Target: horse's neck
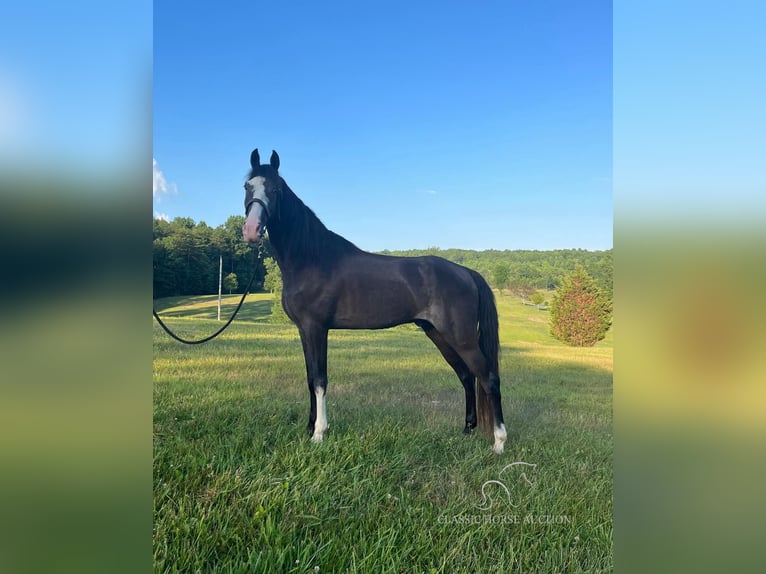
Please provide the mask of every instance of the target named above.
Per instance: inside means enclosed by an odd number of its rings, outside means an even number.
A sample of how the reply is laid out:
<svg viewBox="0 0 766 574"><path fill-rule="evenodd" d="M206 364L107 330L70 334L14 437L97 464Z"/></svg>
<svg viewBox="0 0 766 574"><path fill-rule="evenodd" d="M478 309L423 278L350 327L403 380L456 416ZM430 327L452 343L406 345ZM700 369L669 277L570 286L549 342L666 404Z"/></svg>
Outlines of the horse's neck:
<svg viewBox="0 0 766 574"><path fill-rule="evenodd" d="M277 218L270 227L271 242L277 262L283 274L299 274L303 269L320 267L329 271L342 259L348 255L359 251L357 247L345 239L327 229L317 217L288 187L284 202L277 207Z"/></svg>
<svg viewBox="0 0 766 574"><path fill-rule="evenodd" d="M289 251L285 242L286 234L282 225L277 225L272 223L269 227L269 235L271 250L278 265L283 273L290 268L292 262Z"/></svg>
<svg viewBox="0 0 766 574"><path fill-rule="evenodd" d="M279 218L270 225L271 245L277 262L284 275L285 272L297 272L312 263L315 258L313 252L316 248L317 238L307 235L306 231L311 228L309 218L315 218L301 202L295 197L290 198L291 204L280 210Z"/></svg>

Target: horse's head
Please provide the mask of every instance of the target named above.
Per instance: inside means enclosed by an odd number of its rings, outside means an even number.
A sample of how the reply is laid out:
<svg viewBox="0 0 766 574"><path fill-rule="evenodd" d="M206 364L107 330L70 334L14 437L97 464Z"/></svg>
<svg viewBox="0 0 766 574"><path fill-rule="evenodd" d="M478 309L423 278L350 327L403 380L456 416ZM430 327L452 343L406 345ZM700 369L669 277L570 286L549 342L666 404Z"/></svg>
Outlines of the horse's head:
<svg viewBox="0 0 766 574"><path fill-rule="evenodd" d="M268 165L261 165L258 151L256 148L251 155L251 169L248 179L245 184L245 204L246 219L242 229L244 239L249 242L255 242L262 238L270 216L275 212L283 182L278 173L280 161L277 152L273 151Z"/></svg>

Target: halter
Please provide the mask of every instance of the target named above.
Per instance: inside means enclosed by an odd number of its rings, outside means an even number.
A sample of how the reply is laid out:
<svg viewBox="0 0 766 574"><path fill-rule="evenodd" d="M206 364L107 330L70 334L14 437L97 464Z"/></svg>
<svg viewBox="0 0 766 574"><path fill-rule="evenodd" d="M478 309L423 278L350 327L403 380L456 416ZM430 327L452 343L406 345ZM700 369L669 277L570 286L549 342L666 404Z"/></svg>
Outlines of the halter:
<svg viewBox="0 0 766 574"><path fill-rule="evenodd" d="M264 200L259 198L253 197L245 204L245 213L247 217L251 208L254 203L259 203L265 211L267 222L270 217L270 212L267 204Z"/></svg>

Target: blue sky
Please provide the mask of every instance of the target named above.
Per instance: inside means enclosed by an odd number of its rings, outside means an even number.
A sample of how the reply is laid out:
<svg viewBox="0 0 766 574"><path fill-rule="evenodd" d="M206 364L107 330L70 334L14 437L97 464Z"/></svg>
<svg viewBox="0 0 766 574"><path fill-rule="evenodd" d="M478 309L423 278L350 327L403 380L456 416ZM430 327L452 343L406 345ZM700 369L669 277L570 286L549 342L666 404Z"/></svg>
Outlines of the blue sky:
<svg viewBox="0 0 766 574"><path fill-rule="evenodd" d="M766 88L763 4L754 0L614 2L614 52L611 48L610 3L509 1L500 3L378 4L342 5L221 3L205 14L197 7L169 2L119 2L31 0L6 4L0 31L0 167L58 174L73 170L100 179L139 173L153 153L169 190L155 197L155 212L193 217L215 225L241 210L241 186L251 148L280 150L285 178L329 226L369 249L439 246L516 248L573 246L600 248L611 245L612 183L617 230L628 220L661 220L667 223L720 220L735 227L762 217L766 201L766 172L763 168ZM611 53L614 57L614 101L611 86Z"/></svg>
<svg viewBox="0 0 766 574"><path fill-rule="evenodd" d="M763 28L766 17L766 4L752 0L739 0L724 3L711 0L650 0L643 2L616 1L614 11L614 181L616 229L629 223L657 222L672 228L686 222L721 225L738 229L759 219L761 228L766 207L766 104L766 43Z"/></svg>
<svg viewBox="0 0 766 574"><path fill-rule="evenodd" d="M22 2L4 2L0 24L0 169L32 170L35 174L46 168L60 176L62 172L113 177L116 170L123 176L129 165L135 173L136 158L141 158L151 125L147 118L151 102L151 75L152 43L151 2L144 0L121 1L106 3L95 0L69 0L62 2L47 0L26 0Z"/></svg>
<svg viewBox="0 0 766 574"><path fill-rule="evenodd" d="M612 248L612 24L611 3L601 1L571 2L228 2L209 4L160 0L154 3L154 142L155 181L163 182L154 194L154 215L187 216L215 227L242 210L242 186L252 148L259 147L264 158L274 149L280 152L283 178L330 228L368 250L438 247L490 249Z"/></svg>

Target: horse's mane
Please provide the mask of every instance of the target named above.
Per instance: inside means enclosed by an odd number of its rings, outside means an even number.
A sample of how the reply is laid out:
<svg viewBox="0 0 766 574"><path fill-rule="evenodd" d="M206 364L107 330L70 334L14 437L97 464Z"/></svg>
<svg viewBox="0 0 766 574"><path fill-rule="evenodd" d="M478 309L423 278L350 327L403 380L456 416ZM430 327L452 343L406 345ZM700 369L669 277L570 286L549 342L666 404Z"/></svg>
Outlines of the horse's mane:
<svg viewBox="0 0 766 574"><path fill-rule="evenodd" d="M282 190L276 214L272 214L271 230L272 242L278 250L282 258L289 261L291 265L319 264L325 267L330 266L342 255L360 251L355 245L341 236L329 230L289 187L283 180Z"/></svg>

